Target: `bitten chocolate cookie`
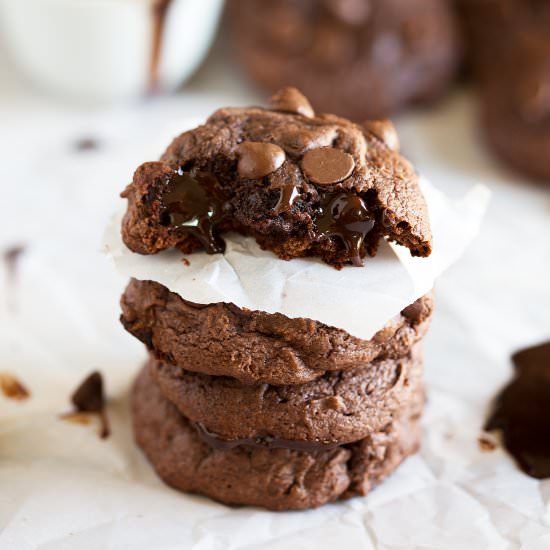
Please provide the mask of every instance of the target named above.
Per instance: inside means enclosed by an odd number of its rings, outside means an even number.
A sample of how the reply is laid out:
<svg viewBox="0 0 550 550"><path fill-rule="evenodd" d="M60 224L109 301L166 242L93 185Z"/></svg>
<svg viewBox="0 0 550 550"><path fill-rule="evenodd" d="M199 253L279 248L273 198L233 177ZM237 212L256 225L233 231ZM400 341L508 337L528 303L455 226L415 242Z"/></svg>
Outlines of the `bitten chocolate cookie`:
<svg viewBox="0 0 550 550"><path fill-rule="evenodd" d="M449 86L456 71L460 55L459 36L449 0L229 0L229 15L234 30L233 41L237 54L253 80L269 91L288 84L301 88L311 100L315 110L330 112L356 120L389 116L408 104L431 101L439 97Z"/></svg>
<svg viewBox="0 0 550 550"><path fill-rule="evenodd" d="M222 303L203 305L188 302L158 283L150 281L138 281L134 279L129 284L121 300L122 311L121 320L126 329L145 344L157 359L184 369L211 375L231 376L245 383L290 384L301 384L322 376L325 372L352 369L369 363L379 358L399 358L409 353L413 345L421 339L428 329L434 304L432 295L426 295L404 310L368 341L353 337L345 331L308 319L291 319L281 314L253 311Z"/></svg>
<svg viewBox="0 0 550 550"><path fill-rule="evenodd" d="M409 248L413 256L428 256L431 251L431 236L426 205L414 169L398 152L398 139L391 123L383 121L358 125L331 115L315 115L308 101L295 88L285 88L271 98L271 109L253 108L221 109L212 115L205 124L176 138L159 161L144 164L137 169L132 182L121 195L129 200L122 227L123 240L132 251L151 255L167 248L176 248L187 254L202 248L212 254L224 251L223 233L232 230L254 237L261 247L272 251L283 259L315 255L337 268L349 263L360 266L365 255L374 255L381 238L385 237Z"/></svg>
<svg viewBox="0 0 550 550"><path fill-rule="evenodd" d="M149 371L158 384L164 396L170 400L187 419L198 424L205 434L227 441L233 446L239 442L260 440L283 441L285 445L299 447L315 442L331 445L339 445L356 441L378 431L390 422L396 411L412 401L412 394L421 393L423 364L421 351L418 343L408 356L399 359L375 361L367 365L346 371L331 372L307 384L280 386L266 385L246 385L231 377L215 377L186 371L178 367L151 359L148 364Z"/></svg>
<svg viewBox="0 0 550 550"><path fill-rule="evenodd" d="M244 445L229 449L214 448L203 440L193 425L164 397L145 369L138 378L133 391L133 416L136 441L143 450L162 479L168 484L182 491L199 493L228 504L244 504L261 506L273 510L283 510L313 508L338 499L366 494L395 469L405 457L415 452L419 444L419 416L421 407L416 403L404 409L383 429L356 443L342 447L301 451L282 448L271 448L261 445Z"/></svg>

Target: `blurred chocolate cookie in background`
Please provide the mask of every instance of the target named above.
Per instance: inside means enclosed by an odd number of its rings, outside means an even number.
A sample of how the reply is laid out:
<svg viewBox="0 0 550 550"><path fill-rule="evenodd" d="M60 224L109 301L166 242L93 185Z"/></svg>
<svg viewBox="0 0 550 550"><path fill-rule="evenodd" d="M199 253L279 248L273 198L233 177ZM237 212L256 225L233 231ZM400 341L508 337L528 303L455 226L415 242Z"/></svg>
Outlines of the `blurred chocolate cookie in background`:
<svg viewBox="0 0 550 550"><path fill-rule="evenodd" d="M550 182L550 1L542 0L458 0L457 5L467 47L467 60L479 88L481 121L487 141L496 155L514 169L534 179Z"/></svg>
<svg viewBox="0 0 550 550"><path fill-rule="evenodd" d="M357 120L385 117L394 113L408 104L433 101L447 89L455 74L460 57L459 36L451 4L440 0L229 0L229 16L232 24L234 41L238 56L254 81L271 92L284 85L296 85L309 97L315 109L322 112L331 112Z"/></svg>

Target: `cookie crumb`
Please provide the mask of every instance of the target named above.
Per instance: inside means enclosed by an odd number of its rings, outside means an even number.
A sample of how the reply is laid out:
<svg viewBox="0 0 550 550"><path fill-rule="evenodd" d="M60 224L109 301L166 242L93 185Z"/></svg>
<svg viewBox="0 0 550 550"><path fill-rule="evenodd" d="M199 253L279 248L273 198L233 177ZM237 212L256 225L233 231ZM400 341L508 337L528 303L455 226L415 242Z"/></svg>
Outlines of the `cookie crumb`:
<svg viewBox="0 0 550 550"><path fill-rule="evenodd" d="M497 447L497 444L491 439L487 436L485 435L481 435L478 439L478 443L479 449L483 452L490 452L494 451Z"/></svg>
<svg viewBox="0 0 550 550"><path fill-rule="evenodd" d="M26 387L14 376L8 373L0 373L0 388L4 396L10 399L18 401L22 401L27 399L30 395L30 393Z"/></svg>
<svg viewBox="0 0 550 550"><path fill-rule="evenodd" d="M185 266L189 267L191 265L190 261L186 258L182 258L182 262Z"/></svg>

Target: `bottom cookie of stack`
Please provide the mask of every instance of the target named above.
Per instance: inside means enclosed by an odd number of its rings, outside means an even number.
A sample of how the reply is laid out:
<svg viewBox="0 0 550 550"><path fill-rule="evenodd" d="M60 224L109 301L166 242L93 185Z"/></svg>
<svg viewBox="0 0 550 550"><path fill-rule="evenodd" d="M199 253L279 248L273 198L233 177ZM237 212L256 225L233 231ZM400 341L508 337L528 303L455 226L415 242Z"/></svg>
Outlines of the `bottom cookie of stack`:
<svg viewBox="0 0 550 550"><path fill-rule="evenodd" d="M311 442L307 450L278 447L285 442L253 441L228 448L187 419L162 393L157 383L145 368L136 381L133 392L133 416L136 441L145 453L161 478L168 484L179 490L206 495L223 503L255 505L274 510L284 510L314 508L335 500L366 494L396 469L403 460L418 449L420 436L420 416L423 404L423 389L420 383L386 425L359 441L343 445L325 445Z"/></svg>

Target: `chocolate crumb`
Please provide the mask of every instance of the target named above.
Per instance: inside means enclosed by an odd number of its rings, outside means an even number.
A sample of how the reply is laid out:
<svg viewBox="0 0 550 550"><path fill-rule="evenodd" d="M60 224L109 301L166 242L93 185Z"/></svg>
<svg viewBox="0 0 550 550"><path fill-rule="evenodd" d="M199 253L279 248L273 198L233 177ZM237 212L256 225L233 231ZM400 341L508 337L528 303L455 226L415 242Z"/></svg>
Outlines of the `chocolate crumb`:
<svg viewBox="0 0 550 550"><path fill-rule="evenodd" d="M69 421L83 423L81 416L86 416L84 413L98 414L101 422L100 438L105 438L109 436L110 432L109 426L105 410L105 401L102 375L97 371L94 371L79 385L71 397L71 401L75 408L75 412L63 415L62 418Z"/></svg>
<svg viewBox="0 0 550 550"><path fill-rule="evenodd" d="M190 261L186 258L184 258L186 257L182 258L182 262L186 267L187 265L187 267L191 265Z"/></svg>
<svg viewBox="0 0 550 550"><path fill-rule="evenodd" d="M30 395L30 393L26 387L14 376L8 373L0 373L0 388L4 396L10 399L21 401L27 399Z"/></svg>
<svg viewBox="0 0 550 550"><path fill-rule="evenodd" d="M497 444L491 439L485 435L479 436L478 443L479 449L483 452L489 452L493 451L497 448Z"/></svg>

